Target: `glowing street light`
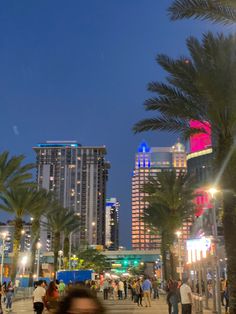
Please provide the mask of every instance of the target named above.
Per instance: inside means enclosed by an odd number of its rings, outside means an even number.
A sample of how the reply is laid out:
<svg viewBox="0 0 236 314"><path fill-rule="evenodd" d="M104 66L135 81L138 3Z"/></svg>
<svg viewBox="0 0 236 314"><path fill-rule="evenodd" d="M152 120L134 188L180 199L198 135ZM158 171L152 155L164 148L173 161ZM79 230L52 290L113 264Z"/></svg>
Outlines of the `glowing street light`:
<svg viewBox="0 0 236 314"><path fill-rule="evenodd" d="M28 259L28 257L27 256L23 256L21 262L23 269L23 276L25 272L25 267L27 263Z"/></svg>

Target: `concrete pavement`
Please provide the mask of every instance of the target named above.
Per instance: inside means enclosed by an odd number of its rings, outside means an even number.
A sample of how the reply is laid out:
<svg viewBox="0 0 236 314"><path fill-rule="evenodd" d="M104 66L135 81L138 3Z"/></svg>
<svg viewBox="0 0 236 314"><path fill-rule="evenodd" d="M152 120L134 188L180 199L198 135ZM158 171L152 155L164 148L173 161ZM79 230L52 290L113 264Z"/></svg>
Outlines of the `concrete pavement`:
<svg viewBox="0 0 236 314"><path fill-rule="evenodd" d="M108 313L109 314L143 314L141 313L148 314L168 314L167 304L166 304L164 295L158 300L152 300L152 307L150 308L143 307L139 307L130 300L114 301L113 300L105 301L104 303L107 309ZM21 300L23 301L18 301L14 302L13 306L13 310L12 313L15 314L19 314L23 313L28 314L33 314L32 305L32 301L30 300ZM204 314L213 313L210 311L204 311ZM47 313L46 311L45 314Z"/></svg>

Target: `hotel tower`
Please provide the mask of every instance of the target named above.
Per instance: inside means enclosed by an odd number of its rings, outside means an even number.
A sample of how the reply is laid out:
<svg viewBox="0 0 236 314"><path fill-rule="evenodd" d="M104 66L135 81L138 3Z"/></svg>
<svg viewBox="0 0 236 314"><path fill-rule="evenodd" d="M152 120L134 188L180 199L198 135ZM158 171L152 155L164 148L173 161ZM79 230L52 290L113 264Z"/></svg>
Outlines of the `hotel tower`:
<svg viewBox="0 0 236 314"><path fill-rule="evenodd" d="M80 217L80 227L79 232L74 234L73 239L73 245L77 246L86 245L105 245L105 219L106 197L106 186L108 174L109 163L105 160L106 150L105 146L98 147L92 146L82 146L76 142L72 141L48 141L45 143L40 143L33 148L37 156L37 180L38 186L54 193L55 197L61 205L70 210ZM41 243L49 243L48 234L41 232ZM44 249L50 250L50 246Z"/></svg>
<svg viewBox="0 0 236 314"><path fill-rule="evenodd" d="M175 169L177 173L181 171L186 171L186 153L184 145L178 142L173 147L149 147L144 141L138 149L138 151L135 156L135 165L132 178L132 248L136 250L150 250L160 248L160 238L157 232L154 232L148 228L142 220L143 214L143 210L148 204L144 200L145 195L142 191L143 185L148 182L150 176L156 176L158 172L169 171ZM183 226L183 232L188 233L189 226Z"/></svg>

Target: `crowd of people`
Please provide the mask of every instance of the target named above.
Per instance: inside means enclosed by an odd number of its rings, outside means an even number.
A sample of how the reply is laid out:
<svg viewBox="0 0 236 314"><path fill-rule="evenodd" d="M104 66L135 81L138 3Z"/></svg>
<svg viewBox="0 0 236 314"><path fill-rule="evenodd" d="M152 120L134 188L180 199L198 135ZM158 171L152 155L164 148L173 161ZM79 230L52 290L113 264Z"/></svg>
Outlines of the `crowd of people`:
<svg viewBox="0 0 236 314"><path fill-rule="evenodd" d="M99 300L94 294L92 288L88 289L84 284L72 285L74 284L70 283L66 286L62 281L53 281L47 286L46 282L40 279L36 284L35 289L33 293L33 307L36 314L42 314L45 308L49 313L60 314L71 314L84 313L103 314L105 313L105 309Z"/></svg>
<svg viewBox="0 0 236 314"><path fill-rule="evenodd" d="M147 277L144 278L139 278L128 280L124 279L116 280L107 280L109 279L104 280L102 287L104 300L112 299L116 301L117 300L121 300L129 298L139 306L143 306L143 299L144 301L144 306L149 307L151 306L151 298L155 299L159 298L159 294L158 290L161 284L155 279L157 278L150 279Z"/></svg>

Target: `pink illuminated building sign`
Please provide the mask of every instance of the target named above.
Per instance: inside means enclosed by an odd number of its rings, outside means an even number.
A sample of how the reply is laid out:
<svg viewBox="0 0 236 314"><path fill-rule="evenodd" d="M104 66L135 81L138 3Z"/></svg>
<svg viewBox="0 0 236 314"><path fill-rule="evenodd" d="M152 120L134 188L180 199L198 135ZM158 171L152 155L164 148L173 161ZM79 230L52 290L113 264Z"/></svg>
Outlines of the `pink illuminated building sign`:
<svg viewBox="0 0 236 314"><path fill-rule="evenodd" d="M205 130L207 132L205 133L201 133L191 136L190 141L190 152L192 153L204 150L209 148L212 146L211 133L211 128L209 123L203 123L198 121L192 120L190 123L191 128L201 128Z"/></svg>

